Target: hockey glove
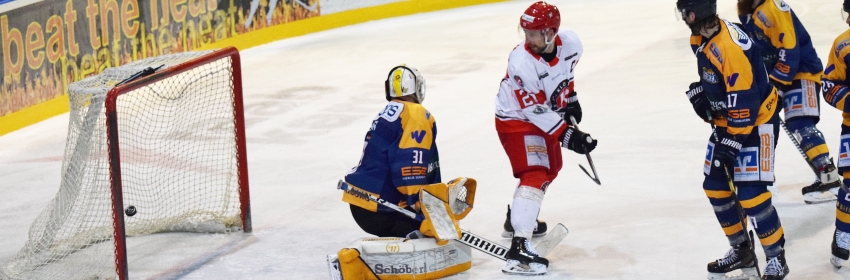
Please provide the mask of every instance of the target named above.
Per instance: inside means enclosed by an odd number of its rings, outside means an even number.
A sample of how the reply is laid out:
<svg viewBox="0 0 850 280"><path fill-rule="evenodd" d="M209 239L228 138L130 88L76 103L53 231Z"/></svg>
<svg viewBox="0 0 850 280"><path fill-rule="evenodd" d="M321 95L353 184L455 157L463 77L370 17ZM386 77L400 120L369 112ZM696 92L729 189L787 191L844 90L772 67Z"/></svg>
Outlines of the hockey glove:
<svg viewBox="0 0 850 280"><path fill-rule="evenodd" d="M739 135L731 135L722 128L718 128L717 135L720 142L715 143L714 156L715 162L712 162L712 164L725 166L729 173L729 175L732 175L738 152L739 152L742 146L742 142L745 136Z"/></svg>
<svg viewBox="0 0 850 280"><path fill-rule="evenodd" d="M590 135L579 130L575 126L571 126L566 129L564 133L560 138L561 146L568 149L580 154L586 154L594 150L597 144L597 140L592 138Z"/></svg>
<svg viewBox="0 0 850 280"><path fill-rule="evenodd" d="M701 82L695 82L690 84L689 89L686 93L697 115L702 119L708 123L708 118L704 113L710 110L710 106L708 101L705 96L705 94L702 87Z"/></svg>
<svg viewBox="0 0 850 280"><path fill-rule="evenodd" d="M577 98L577 92L572 92L569 96L567 106L560 111L564 113L563 118L567 123L572 124L571 117L575 118L576 124L580 123L582 118L582 111L581 107Z"/></svg>

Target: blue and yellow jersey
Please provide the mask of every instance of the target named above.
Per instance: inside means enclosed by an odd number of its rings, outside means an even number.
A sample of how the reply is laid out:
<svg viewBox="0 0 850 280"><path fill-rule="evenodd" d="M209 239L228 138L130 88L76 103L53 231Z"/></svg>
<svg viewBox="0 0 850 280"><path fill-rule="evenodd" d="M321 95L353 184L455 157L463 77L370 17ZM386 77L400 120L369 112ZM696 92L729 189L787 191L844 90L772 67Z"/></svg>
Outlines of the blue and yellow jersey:
<svg viewBox="0 0 850 280"><path fill-rule="evenodd" d="M362 156L359 164L350 171L345 180L349 185L402 207L412 206L415 210L419 209L419 190L421 186L441 182L437 147L435 142L437 130L434 118L421 104L410 102L391 101L375 119L366 135ZM345 193L342 200L370 211L393 212L393 210Z"/></svg>
<svg viewBox="0 0 850 280"><path fill-rule="evenodd" d="M822 81L823 88L822 89L824 100L832 106L844 112L845 124L850 116L850 107L846 100L850 91L850 83L847 66L849 61L848 54L850 54L850 30L847 30L838 36L835 40L829 53L827 66Z"/></svg>
<svg viewBox="0 0 850 280"><path fill-rule="evenodd" d="M698 70L703 88L707 98L711 102L713 107L726 107L726 114L712 121L719 127L725 127L731 135L749 135L754 127L768 122L776 111L778 96L774 87L769 84L766 71L761 61L761 53L752 40L740 28L725 20L720 20L719 30L708 39L700 35L691 36L691 44L694 48L697 58Z"/></svg>
<svg viewBox="0 0 850 280"><path fill-rule="evenodd" d="M818 57L808 33L796 15L784 1L780 0L764 1L756 7L752 14L739 16L744 27L752 39L759 43L765 53L775 54L776 58L766 63L771 64L766 66L771 79L784 85L789 85L795 80L803 80L819 81L823 71L822 61Z"/></svg>

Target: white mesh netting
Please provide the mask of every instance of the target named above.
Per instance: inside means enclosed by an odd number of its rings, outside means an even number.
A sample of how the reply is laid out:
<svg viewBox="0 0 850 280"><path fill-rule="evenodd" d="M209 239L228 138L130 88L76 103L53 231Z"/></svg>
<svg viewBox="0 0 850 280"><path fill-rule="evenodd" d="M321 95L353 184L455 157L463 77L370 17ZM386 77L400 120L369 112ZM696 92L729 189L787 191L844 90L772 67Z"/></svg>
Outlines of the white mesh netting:
<svg viewBox="0 0 850 280"><path fill-rule="evenodd" d="M126 237L164 232L228 233L242 230L238 178L232 67L228 57L210 63L194 66L189 70L122 95L117 100L121 168L124 208L132 205L138 210L134 216L124 215ZM70 120L59 191L56 196L36 219L30 228L28 241L15 257L0 268L0 278L23 279L101 279L116 278L108 147L104 101L108 91L119 82L147 67L164 65L159 72L210 52L190 52L150 58L106 70L100 74L69 85Z"/></svg>

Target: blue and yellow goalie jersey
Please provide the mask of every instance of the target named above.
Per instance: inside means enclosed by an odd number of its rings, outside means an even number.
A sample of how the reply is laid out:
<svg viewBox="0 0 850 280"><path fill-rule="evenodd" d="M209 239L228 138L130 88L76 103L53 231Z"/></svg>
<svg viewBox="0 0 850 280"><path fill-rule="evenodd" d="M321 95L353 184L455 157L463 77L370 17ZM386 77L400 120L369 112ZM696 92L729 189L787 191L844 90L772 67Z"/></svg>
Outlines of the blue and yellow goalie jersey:
<svg viewBox="0 0 850 280"><path fill-rule="evenodd" d="M359 164L350 171L345 180L349 185L402 207L410 207L419 211L419 191L421 186L441 182L437 147L435 142L437 130L434 118L421 104L410 102L391 101L373 121L370 129L366 135L362 157ZM392 210L374 202L364 200L345 193L343 197L343 201L371 211L392 212Z"/></svg>
<svg viewBox="0 0 850 280"><path fill-rule="evenodd" d="M823 70L823 66L814 49L810 36L790 7L783 1L764 1L755 8L752 15L739 15L744 28L759 45L763 50L765 57L764 62L771 79L784 85L790 85L793 80L804 80L819 81Z"/></svg>
<svg viewBox="0 0 850 280"><path fill-rule="evenodd" d="M761 53L752 40L739 28L732 23L725 20L720 20L719 29L711 38L705 38L700 35L691 36L691 44L698 61L698 70L703 88L707 98L714 108L725 108L724 114L713 120L718 127L725 127L728 133L735 135L747 135L751 133L754 127L768 122L776 111L778 96L775 88L768 83L766 70L761 61Z"/></svg>

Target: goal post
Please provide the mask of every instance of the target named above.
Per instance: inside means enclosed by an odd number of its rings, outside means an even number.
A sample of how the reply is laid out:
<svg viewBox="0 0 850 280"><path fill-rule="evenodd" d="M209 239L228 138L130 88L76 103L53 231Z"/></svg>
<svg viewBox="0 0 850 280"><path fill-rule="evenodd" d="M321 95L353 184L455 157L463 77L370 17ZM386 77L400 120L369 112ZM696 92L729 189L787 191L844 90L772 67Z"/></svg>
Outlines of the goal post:
<svg viewBox="0 0 850 280"><path fill-rule="evenodd" d="M178 53L143 59L105 71L69 85L69 126L59 192L32 224L27 242L22 250L0 269L0 275L12 279L109 278L128 279L134 262L132 252L128 251L128 236L150 236L168 233L248 233L252 231L245 141L240 60L238 51L233 47L212 51ZM147 75L138 75L146 70L159 69Z"/></svg>

